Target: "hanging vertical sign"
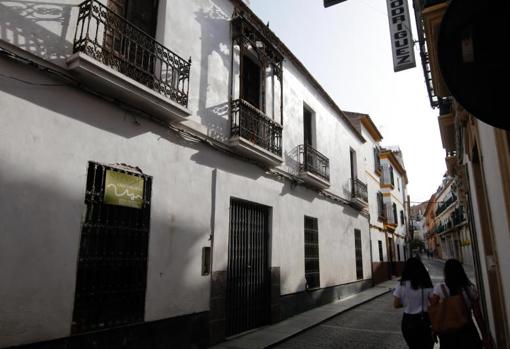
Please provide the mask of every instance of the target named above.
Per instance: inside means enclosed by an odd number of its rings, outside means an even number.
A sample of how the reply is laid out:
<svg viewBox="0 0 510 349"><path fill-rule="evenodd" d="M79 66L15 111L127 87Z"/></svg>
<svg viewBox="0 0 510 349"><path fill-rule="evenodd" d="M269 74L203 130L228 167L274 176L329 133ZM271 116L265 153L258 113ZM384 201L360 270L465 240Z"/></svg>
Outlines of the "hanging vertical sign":
<svg viewBox="0 0 510 349"><path fill-rule="evenodd" d="M415 67L416 66L413 45L411 26L407 0L387 0L387 7L389 24L393 58L394 68L395 72Z"/></svg>

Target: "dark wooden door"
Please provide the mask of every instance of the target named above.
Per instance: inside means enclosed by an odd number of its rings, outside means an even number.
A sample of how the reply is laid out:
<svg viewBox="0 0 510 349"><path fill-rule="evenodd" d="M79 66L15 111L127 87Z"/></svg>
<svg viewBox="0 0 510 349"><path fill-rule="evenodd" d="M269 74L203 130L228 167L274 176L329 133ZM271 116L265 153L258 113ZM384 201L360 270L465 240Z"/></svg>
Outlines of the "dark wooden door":
<svg viewBox="0 0 510 349"><path fill-rule="evenodd" d="M268 245L269 209L265 206L245 201L232 199L230 209L229 251L227 277L227 295L226 306L227 328L226 332L228 336L267 324L269 318L270 302L269 292L270 288L270 278L268 258Z"/></svg>

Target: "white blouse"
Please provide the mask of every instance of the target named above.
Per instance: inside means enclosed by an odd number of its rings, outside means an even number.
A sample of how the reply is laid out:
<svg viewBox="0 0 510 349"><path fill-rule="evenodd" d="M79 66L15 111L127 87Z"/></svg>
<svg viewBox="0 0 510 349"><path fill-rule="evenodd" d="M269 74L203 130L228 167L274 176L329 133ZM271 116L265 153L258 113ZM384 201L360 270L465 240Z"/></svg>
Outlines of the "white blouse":
<svg viewBox="0 0 510 349"><path fill-rule="evenodd" d="M415 290L411 286L410 281L405 281L404 285L398 284L393 293L395 297L399 298L404 308L404 312L408 314L418 314L422 312L427 312L427 308L429 304L429 298L432 294L433 288L425 288L423 289L419 288Z"/></svg>

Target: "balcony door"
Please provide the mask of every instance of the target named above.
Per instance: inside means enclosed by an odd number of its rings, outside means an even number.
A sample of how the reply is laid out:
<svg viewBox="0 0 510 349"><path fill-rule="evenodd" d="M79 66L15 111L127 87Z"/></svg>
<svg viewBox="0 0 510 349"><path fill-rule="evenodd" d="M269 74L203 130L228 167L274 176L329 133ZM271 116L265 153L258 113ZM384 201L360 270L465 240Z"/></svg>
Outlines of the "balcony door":
<svg viewBox="0 0 510 349"><path fill-rule="evenodd" d="M256 108L262 111L261 106L261 71L260 66L256 63L248 56L244 55L242 65L242 98Z"/></svg>
<svg viewBox="0 0 510 349"><path fill-rule="evenodd" d="M108 8L112 13L107 20L105 38L105 48L115 62L120 72L153 89L154 77L154 61L155 39L157 24L158 0L108 0ZM139 33L138 29L148 35L136 35Z"/></svg>
<svg viewBox="0 0 510 349"><path fill-rule="evenodd" d="M352 180L357 179L357 175L358 171L357 170L357 159L355 149L354 151L351 147L350 152L350 160L351 178L354 179Z"/></svg>

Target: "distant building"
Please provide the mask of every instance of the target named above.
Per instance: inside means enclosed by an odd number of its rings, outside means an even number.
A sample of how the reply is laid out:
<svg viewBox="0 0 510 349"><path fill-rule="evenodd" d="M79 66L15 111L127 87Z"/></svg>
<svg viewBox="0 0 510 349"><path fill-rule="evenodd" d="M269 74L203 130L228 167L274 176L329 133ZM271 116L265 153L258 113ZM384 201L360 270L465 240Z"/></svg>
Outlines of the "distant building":
<svg viewBox="0 0 510 349"><path fill-rule="evenodd" d="M410 221L410 238L425 242L426 226L425 215L424 217L425 212L428 202L423 202L423 203L416 205L411 206L409 219Z"/></svg>

